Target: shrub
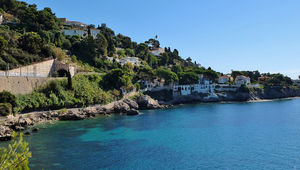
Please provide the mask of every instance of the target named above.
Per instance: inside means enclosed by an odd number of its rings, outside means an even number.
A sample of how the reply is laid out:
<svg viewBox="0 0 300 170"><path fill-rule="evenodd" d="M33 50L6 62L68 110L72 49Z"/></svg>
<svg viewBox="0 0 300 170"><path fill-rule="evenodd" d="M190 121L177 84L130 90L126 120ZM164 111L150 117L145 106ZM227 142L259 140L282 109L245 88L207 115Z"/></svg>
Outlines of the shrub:
<svg viewBox="0 0 300 170"><path fill-rule="evenodd" d="M242 84L238 89L239 92L243 92L248 93L250 92L249 88L244 84Z"/></svg>
<svg viewBox="0 0 300 170"><path fill-rule="evenodd" d="M0 103L0 115L4 116L8 116L8 115L12 114L12 105L9 103Z"/></svg>
<svg viewBox="0 0 300 170"><path fill-rule="evenodd" d="M13 96L13 94L9 92L4 90L5 91L0 92L0 103L10 103L12 106L13 108L16 104L16 98L14 94Z"/></svg>

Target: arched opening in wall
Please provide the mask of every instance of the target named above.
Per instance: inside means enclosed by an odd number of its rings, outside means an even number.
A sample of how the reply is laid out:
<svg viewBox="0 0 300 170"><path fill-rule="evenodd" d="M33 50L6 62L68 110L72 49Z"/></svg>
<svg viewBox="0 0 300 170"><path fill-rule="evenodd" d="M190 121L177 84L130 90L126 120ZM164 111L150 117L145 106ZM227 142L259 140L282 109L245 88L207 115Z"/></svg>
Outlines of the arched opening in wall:
<svg viewBox="0 0 300 170"><path fill-rule="evenodd" d="M53 73L53 77L68 77L69 73L69 72L63 69L59 69L61 70L56 71Z"/></svg>

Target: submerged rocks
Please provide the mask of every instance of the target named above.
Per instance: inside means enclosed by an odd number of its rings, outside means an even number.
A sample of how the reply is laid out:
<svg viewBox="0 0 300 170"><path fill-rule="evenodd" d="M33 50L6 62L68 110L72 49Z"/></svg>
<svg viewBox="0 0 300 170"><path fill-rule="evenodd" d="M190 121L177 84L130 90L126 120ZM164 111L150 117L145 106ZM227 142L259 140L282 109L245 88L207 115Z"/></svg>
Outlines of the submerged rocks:
<svg viewBox="0 0 300 170"><path fill-rule="evenodd" d="M141 113L137 110L133 109L131 111L130 109L127 113L128 116L139 115Z"/></svg>

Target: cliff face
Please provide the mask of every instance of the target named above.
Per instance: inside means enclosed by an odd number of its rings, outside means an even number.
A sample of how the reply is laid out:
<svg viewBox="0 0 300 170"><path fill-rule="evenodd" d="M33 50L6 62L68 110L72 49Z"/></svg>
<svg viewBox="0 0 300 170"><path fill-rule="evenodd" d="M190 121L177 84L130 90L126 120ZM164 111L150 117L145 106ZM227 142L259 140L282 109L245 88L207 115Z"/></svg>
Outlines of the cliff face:
<svg viewBox="0 0 300 170"><path fill-rule="evenodd" d="M250 100L269 99L276 99L292 97L296 97L300 96L300 90L298 89L293 88L289 87L267 87L263 89L253 88L255 89L250 89L250 91L248 92L243 92L229 93L228 92L227 97L221 97L221 100L228 101L246 101Z"/></svg>
<svg viewBox="0 0 300 170"><path fill-rule="evenodd" d="M276 99L292 97L296 97L300 96L300 90L295 88L287 87L267 87L263 89L256 88L250 89L251 90L245 92L241 91L234 92L220 93L215 96L210 96L201 94L197 94L186 96L173 96L172 98L163 96L166 93L160 93L160 95L157 94L153 95L150 94L150 96L160 101L160 103L169 104L181 104L186 103L207 102L211 102L232 101L247 101L251 100L270 99Z"/></svg>

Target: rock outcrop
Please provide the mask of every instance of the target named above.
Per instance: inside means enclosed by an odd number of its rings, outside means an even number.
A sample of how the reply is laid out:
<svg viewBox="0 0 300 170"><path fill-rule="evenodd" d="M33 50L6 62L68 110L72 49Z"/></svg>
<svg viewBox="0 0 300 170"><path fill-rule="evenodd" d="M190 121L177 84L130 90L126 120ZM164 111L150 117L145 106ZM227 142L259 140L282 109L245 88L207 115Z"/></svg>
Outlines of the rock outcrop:
<svg viewBox="0 0 300 170"><path fill-rule="evenodd" d="M162 109L167 107L163 105L160 105L158 101L153 99L149 96L147 95L143 95L145 96L139 96L136 100L139 107L139 109L143 110L150 109Z"/></svg>

